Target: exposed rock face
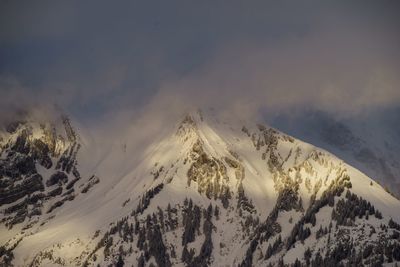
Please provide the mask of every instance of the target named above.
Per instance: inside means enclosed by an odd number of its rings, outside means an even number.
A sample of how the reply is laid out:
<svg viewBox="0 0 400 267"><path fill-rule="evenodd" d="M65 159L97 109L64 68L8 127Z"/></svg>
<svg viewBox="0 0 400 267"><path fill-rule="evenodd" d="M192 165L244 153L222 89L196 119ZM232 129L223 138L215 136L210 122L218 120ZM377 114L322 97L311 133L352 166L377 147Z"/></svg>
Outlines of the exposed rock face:
<svg viewBox="0 0 400 267"><path fill-rule="evenodd" d="M25 222L25 226L30 226L37 221L38 216L42 214L43 205L46 201L51 203L51 211L60 206L65 202L74 198L74 184L80 179L80 175L76 167L76 156L80 146L77 142L77 136L68 120L64 119L64 125L66 133L70 141L66 142L61 132L57 136L55 126L51 124L38 124L33 122L21 121L9 124L7 128L7 134L2 139L0 153L0 208L5 205L4 214L6 215L2 220L9 227ZM39 171L40 167L46 170L46 177ZM69 174L73 175L75 179L70 179ZM65 188L66 193L61 195ZM63 197L58 201L55 199ZM59 187L53 188L56 184Z"/></svg>
<svg viewBox="0 0 400 267"><path fill-rule="evenodd" d="M399 110L388 112L370 114L365 116L363 120L357 120L346 118L339 118L323 112L310 110L303 114L296 114L299 116L282 116L274 122L277 127L291 134L312 144L316 144L340 157L345 159L349 163L383 185L389 191L400 198L400 158L399 153L400 149L398 124L399 116Z"/></svg>
<svg viewBox="0 0 400 267"><path fill-rule="evenodd" d="M39 139L35 139L33 143L32 153L34 158L38 161L38 163L47 169L49 169L51 168L53 164L51 159L50 156L50 149L48 145L43 141Z"/></svg>
<svg viewBox="0 0 400 267"><path fill-rule="evenodd" d="M50 176L49 180L46 181L46 186L51 186L57 184L65 184L68 180L68 176L63 172L57 171L56 173L51 176Z"/></svg>
<svg viewBox="0 0 400 267"><path fill-rule="evenodd" d="M57 184L61 185L66 183L68 181L68 177L64 172L58 171L57 172L50 176L49 180L46 181L46 186L52 186L56 184Z"/></svg>
<svg viewBox="0 0 400 267"><path fill-rule="evenodd" d="M231 196L230 190L228 185L229 179L226 172L226 167L219 159L211 158L204 152L200 141L197 141L194 145L192 151L191 157L194 162L189 169L187 174L188 180L188 186L190 186L192 181L197 183L198 192L201 194L205 194L209 199L220 199L226 208L229 204L229 200Z"/></svg>
<svg viewBox="0 0 400 267"><path fill-rule="evenodd" d="M43 191L44 187L42 181L42 177L38 174L33 174L33 175L26 178L19 185L7 187L0 189L0 204L9 204L27 195L29 195L37 191Z"/></svg>
<svg viewBox="0 0 400 267"><path fill-rule="evenodd" d="M15 138L2 150L1 183L6 189L0 192L2 204L1 223L20 233L0 246L0 263L4 265L41 266L166 266L372 266L393 265L400 262L400 227L397 214L393 210L400 209L400 203L367 177L328 153L263 125L238 125L228 126L223 123L208 124L204 113L185 117L166 139L148 146L142 161L130 169L130 162L124 166L118 174L81 176L78 170L79 137L73 130L68 119L64 121L66 125L65 136L59 139L50 126L40 138L33 138L28 130L24 135L20 125L14 129ZM40 250L32 246L28 256L24 250L28 244L35 244L37 239L40 245ZM86 230L74 237L74 231L78 231L75 222L82 223ZM13 254L23 255L23 259L13 258ZM46 155L50 158L52 165L46 164ZM128 159L125 146L123 158Z"/></svg>

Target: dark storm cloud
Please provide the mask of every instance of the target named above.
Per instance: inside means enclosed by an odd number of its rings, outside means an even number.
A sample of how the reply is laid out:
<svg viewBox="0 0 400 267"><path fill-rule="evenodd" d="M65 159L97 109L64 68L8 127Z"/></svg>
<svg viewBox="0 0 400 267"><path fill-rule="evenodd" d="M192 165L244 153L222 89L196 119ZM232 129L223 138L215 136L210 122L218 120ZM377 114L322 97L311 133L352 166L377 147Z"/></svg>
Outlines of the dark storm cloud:
<svg viewBox="0 0 400 267"><path fill-rule="evenodd" d="M135 1L112 3L108 1L76 1L61 2L49 1L33 2L2 1L0 9L0 66L2 101L2 110L27 105L55 104L82 118L91 118L121 110L124 114L146 108L179 112L192 106L212 106L224 112L228 111L243 115L256 113L261 109L266 108L277 111L295 107L312 107L333 112L352 113L378 107L400 104L399 76L399 59L398 5L394 2L378 1L313 1L263 1L247 3L243 1L217 1L205 3L184 1Z"/></svg>

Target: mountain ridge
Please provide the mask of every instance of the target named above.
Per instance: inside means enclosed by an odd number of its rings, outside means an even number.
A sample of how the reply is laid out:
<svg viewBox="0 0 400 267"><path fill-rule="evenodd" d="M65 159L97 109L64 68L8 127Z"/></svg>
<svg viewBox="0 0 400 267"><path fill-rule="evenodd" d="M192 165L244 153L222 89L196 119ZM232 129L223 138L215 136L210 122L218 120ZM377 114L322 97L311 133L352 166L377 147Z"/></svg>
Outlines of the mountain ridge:
<svg viewBox="0 0 400 267"><path fill-rule="evenodd" d="M127 169L115 170L118 175L112 176L98 168L96 173L79 165L80 151L77 156L77 166L82 176L76 185L79 190L73 200L51 211L51 217L44 226L36 225L25 230L24 234L18 231L19 223L11 230L23 237L21 241L17 239L2 240L3 248L14 255L14 260L7 262L19 266L62 265L131 264L139 266L224 266L258 266L286 264L311 264L320 261L330 264L361 263L358 254L364 254L364 246L369 244L374 248L368 257L361 257L362 265L396 260L399 238L391 238L400 232L395 222L400 220L400 203L372 180L327 152L264 125L225 122L202 112L196 112L188 115L161 140L146 147L140 160ZM129 148L123 145L110 152L98 166L125 166L113 163L113 158L125 159L129 165ZM390 252L379 252L378 243L387 238ZM359 235L367 227L373 227L372 241ZM344 255L337 255L339 247L350 246L356 249ZM338 234L349 238L342 242ZM7 254L2 253L3 263ZM350 241L357 236L360 240ZM349 208L353 213L347 215Z"/></svg>
<svg viewBox="0 0 400 267"><path fill-rule="evenodd" d="M397 122L399 118L399 109L390 109L384 111L367 113L357 119L336 117L334 115L318 111L312 110L305 112L299 112L294 115L289 115L281 114L274 119L270 119L271 125L280 129L300 139L324 148L363 172L376 181L381 183L386 189L398 197L400 196L400 183L398 179L400 172L399 152L399 130L397 126Z"/></svg>

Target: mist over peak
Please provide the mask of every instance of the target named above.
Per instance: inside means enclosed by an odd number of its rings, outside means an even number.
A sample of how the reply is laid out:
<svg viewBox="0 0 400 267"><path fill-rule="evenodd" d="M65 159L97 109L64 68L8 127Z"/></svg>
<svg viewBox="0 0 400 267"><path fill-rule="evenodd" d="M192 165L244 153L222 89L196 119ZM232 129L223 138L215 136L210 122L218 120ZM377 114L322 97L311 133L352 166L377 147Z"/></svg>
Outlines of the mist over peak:
<svg viewBox="0 0 400 267"><path fill-rule="evenodd" d="M0 82L2 115L8 110L29 106L57 105L76 117L89 121L112 116L116 112L134 114L154 105L164 112L195 106L216 108L251 118L259 115L261 109L268 109L272 112L284 112L293 108L303 109L309 107L336 114L357 116L372 109L398 106L400 102L398 46L399 42L397 4L392 2L340 3L276 3L269 1L247 5L234 1L228 6L216 3L210 5L184 4L174 1L168 3L140 4L125 2L111 7L104 2L71 3L59 5L46 1L40 4L28 2L24 5L8 2L2 3L1 16L4 21L0 30L0 55L3 59L0 64Z"/></svg>
<svg viewBox="0 0 400 267"><path fill-rule="evenodd" d="M239 266L396 266L400 261L400 52L400 4L394 1L266 1L252 2L122 1L114 2L99 0L58 2L46 1L0 1L0 266Z"/></svg>

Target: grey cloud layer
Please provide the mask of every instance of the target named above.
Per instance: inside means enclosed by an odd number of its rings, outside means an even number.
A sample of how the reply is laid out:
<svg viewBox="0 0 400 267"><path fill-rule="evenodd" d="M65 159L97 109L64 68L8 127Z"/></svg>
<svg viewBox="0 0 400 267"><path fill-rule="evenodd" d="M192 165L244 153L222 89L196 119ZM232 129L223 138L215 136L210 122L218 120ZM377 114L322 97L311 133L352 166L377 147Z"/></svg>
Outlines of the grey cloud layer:
<svg viewBox="0 0 400 267"><path fill-rule="evenodd" d="M355 113L374 108L400 105L399 77L400 59L398 51L400 47L399 20L396 16L399 5L389 1L336 1L331 3L271 1L247 3L237 1L200 3L177 1L126 2L112 5L106 1L92 1L55 3L51 1L17 3L5 0L0 8L0 89L3 96L0 101L3 116L11 109L21 106L55 103L78 116L91 118L117 111L125 113L147 109L178 112L192 106L212 106L224 112L232 112L245 116L264 108L279 111L294 108L311 107L337 113Z"/></svg>

